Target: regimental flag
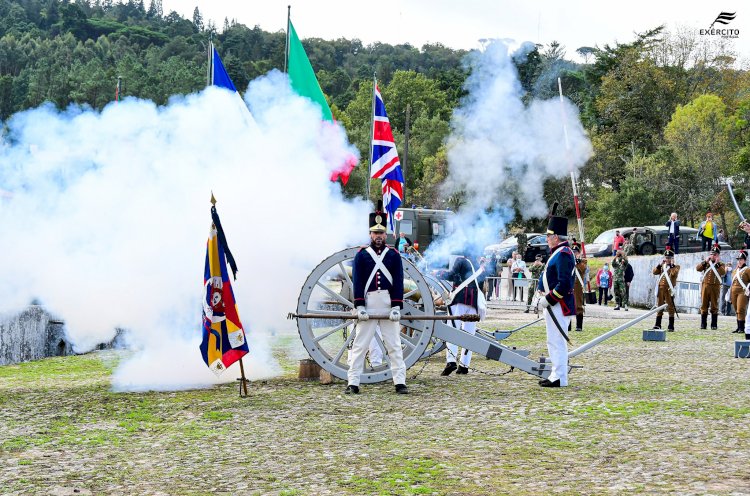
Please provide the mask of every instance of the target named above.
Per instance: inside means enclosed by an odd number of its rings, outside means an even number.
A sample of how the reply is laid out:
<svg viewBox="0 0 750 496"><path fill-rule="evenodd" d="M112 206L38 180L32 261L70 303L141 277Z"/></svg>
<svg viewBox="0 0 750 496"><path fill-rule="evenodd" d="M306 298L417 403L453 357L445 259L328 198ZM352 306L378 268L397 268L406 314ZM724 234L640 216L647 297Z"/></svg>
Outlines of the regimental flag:
<svg viewBox="0 0 750 496"><path fill-rule="evenodd" d="M372 179L382 179L383 205L388 214L391 230L395 229L393 221L395 212L402 203L404 178L392 131L383 100L378 87L375 82L374 93L375 100L372 145L372 162L370 170Z"/></svg>
<svg viewBox="0 0 750 496"><path fill-rule="evenodd" d="M228 89L234 92L238 92L236 88L228 74L217 51L211 42L211 50L212 54L211 61L211 84Z"/></svg>
<svg viewBox="0 0 750 496"><path fill-rule="evenodd" d="M213 220L207 244L204 278L203 320L202 341L200 348L204 362L218 376L232 364L249 352L244 330L240 321L227 267L227 258L236 279L236 264L227 246L226 239L215 206L211 210Z"/></svg>
<svg viewBox="0 0 750 496"><path fill-rule="evenodd" d="M288 24L288 65L287 72L292 88L298 95L306 97L319 105L324 120L333 124L335 120L301 42L290 20ZM357 162L357 158L350 154L341 165L331 172L330 180L335 181L340 178L345 186L351 173Z"/></svg>

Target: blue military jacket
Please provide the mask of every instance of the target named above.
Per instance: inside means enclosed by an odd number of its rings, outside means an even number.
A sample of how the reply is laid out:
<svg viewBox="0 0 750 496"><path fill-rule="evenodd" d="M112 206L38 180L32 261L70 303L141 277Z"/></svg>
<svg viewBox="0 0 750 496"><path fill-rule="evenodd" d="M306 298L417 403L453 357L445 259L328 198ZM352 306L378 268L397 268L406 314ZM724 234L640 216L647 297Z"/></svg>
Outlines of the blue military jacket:
<svg viewBox="0 0 750 496"><path fill-rule="evenodd" d="M446 279L452 282L454 289L461 285L464 281L470 278L474 272L470 263L465 257L460 257L455 260L452 270L446 274ZM480 281L470 283L459 291L453 299L452 304L456 304L461 303L474 308L478 310L478 285Z"/></svg>
<svg viewBox="0 0 750 496"><path fill-rule="evenodd" d="M383 260L383 264L390 273L393 280L392 285L379 269L373 278L369 288L364 288L375 266L375 262L364 246L356 255L353 262L354 307L365 306L365 294L372 291L383 290L388 290L391 298L391 306L403 308L403 268L401 258L397 250L390 247ZM379 252L372 244L372 248L379 256L382 252L382 248Z"/></svg>
<svg viewBox="0 0 750 496"><path fill-rule="evenodd" d="M569 246L567 241L559 244L551 250L550 257L544 270L543 275L539 280L538 289L546 294L546 298L552 307L559 302L564 316L575 315L575 301L573 289L575 276L573 272L575 265L575 257ZM546 293L543 283L545 274L550 292Z"/></svg>

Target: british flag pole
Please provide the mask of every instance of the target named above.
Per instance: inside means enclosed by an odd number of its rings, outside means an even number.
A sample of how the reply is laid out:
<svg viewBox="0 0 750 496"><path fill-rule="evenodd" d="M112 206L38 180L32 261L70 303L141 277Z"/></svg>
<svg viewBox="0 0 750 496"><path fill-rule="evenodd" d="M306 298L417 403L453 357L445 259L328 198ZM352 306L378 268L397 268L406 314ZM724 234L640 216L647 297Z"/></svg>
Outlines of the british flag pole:
<svg viewBox="0 0 750 496"><path fill-rule="evenodd" d="M370 139L368 144L369 148L369 152L368 167L366 183L366 199L370 200L370 190L372 175L373 151L373 147L375 119L376 93L377 81L375 73L373 73L372 97L371 116L371 122Z"/></svg>

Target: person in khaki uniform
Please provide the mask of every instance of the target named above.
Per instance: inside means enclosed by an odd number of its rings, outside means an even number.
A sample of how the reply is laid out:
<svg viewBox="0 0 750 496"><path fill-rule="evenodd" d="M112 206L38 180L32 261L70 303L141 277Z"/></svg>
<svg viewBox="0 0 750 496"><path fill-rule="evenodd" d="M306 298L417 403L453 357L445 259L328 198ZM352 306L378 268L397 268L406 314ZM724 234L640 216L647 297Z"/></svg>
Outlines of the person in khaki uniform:
<svg viewBox="0 0 750 496"><path fill-rule="evenodd" d="M722 281L722 277L726 271L724 263L720 261L720 247L716 243L711 250L709 257L697 265L696 270L699 272L704 272L701 289L701 324L700 329L706 329L707 323L707 317L710 305L711 317L711 329L716 330L718 327L718 314L719 310L718 303Z"/></svg>
<svg viewBox="0 0 750 496"><path fill-rule="evenodd" d="M747 309L750 291L750 271L747 266L747 252L742 250L737 258L737 266L732 276L732 283L730 289L730 299L732 306L736 311L737 329L733 333L744 333L749 336L745 329L745 317Z"/></svg>
<svg viewBox="0 0 750 496"><path fill-rule="evenodd" d="M664 252L664 258L661 264L657 265L652 272L655 275L660 276L658 283L657 298L657 307L666 303L669 316L668 326L667 330L671 332L674 331L674 324L676 309L674 303L675 291L678 275L680 270L680 266L674 264L674 253L668 245ZM661 329L662 319L664 311L661 310L656 313L656 321L653 329Z"/></svg>
<svg viewBox="0 0 750 496"><path fill-rule="evenodd" d="M584 296L584 281L587 265L587 259L581 257L581 245L574 238L571 247L574 254L576 263L573 274L574 274L574 294L576 309L576 326L575 331L581 332L582 330L585 303Z"/></svg>

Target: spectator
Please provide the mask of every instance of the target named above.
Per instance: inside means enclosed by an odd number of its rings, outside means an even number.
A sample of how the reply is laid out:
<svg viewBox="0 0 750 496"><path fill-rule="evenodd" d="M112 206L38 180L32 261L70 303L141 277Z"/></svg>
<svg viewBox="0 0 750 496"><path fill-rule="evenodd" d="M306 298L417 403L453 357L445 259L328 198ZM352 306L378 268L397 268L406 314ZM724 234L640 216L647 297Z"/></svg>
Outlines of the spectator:
<svg viewBox="0 0 750 496"><path fill-rule="evenodd" d="M720 242L725 242L727 241L725 233L723 229L719 229L717 236L717 241Z"/></svg>
<svg viewBox="0 0 750 496"><path fill-rule="evenodd" d="M609 298L609 289L612 285L613 277L612 273L609 269L609 265L606 263L599 269L596 275L596 282L599 289L598 304L602 306L602 300L604 301L604 305L607 306Z"/></svg>
<svg viewBox="0 0 750 496"><path fill-rule="evenodd" d="M636 235L634 231L629 238L625 239L624 243L622 247L623 253L627 256L631 256L636 255Z"/></svg>
<svg viewBox="0 0 750 496"><path fill-rule="evenodd" d="M411 240L407 237L406 236L405 232L400 232L400 235L397 246L400 253L407 253L407 247L413 246L413 244Z"/></svg>
<svg viewBox="0 0 750 496"><path fill-rule="evenodd" d="M628 310L627 303L629 300L629 291L632 281L634 278L634 272L632 264L628 263L625 269L625 284L626 300L626 304L624 310L626 311Z"/></svg>
<svg viewBox="0 0 750 496"><path fill-rule="evenodd" d="M680 222L677 218L677 213L673 212L670 217L670 219L664 225L669 228L669 236L668 240L667 245L674 248L674 253L679 255Z"/></svg>
<svg viewBox="0 0 750 496"><path fill-rule="evenodd" d="M497 260L496 253L493 252L486 260L485 268L486 278L485 288L486 296L486 300L488 301L491 299L493 292L496 292L495 287L497 281L495 278L497 270Z"/></svg>
<svg viewBox="0 0 750 496"><path fill-rule="evenodd" d="M717 231L716 226L713 221L713 217L711 212L707 212L705 220L699 226L698 236L702 243L701 251L707 251L711 249L717 237Z"/></svg>
<svg viewBox="0 0 750 496"><path fill-rule="evenodd" d="M512 277L514 280L519 279L525 279L526 275L525 276L526 265L520 253L518 253L514 262L511 269ZM520 291L520 302L524 301L523 293L524 289L523 285L519 283L517 287L514 288L514 295L513 299L515 302L517 293Z"/></svg>
<svg viewBox="0 0 750 496"><path fill-rule="evenodd" d="M620 250L625 241L625 238L621 235L619 230L616 230L615 236L613 240L613 256L617 255L618 250Z"/></svg>
<svg viewBox="0 0 750 496"><path fill-rule="evenodd" d="M512 254L511 258L508 259L506 263L508 269L507 282L508 286L507 287L507 300L514 300L514 284L512 274L512 267L518 253L516 250Z"/></svg>
<svg viewBox="0 0 750 496"><path fill-rule="evenodd" d="M743 221L739 224L739 228L743 230L745 233L744 242L743 240L744 249L747 250L750 246L750 223L746 222L747 221Z"/></svg>
<svg viewBox="0 0 750 496"><path fill-rule="evenodd" d="M612 262L612 266L614 270L613 283L616 301L616 306L613 310L620 310L621 306L626 312L628 309L628 297L626 277L627 277L627 269L630 265L622 250L620 250ZM632 267L630 270L632 279Z"/></svg>
<svg viewBox="0 0 750 496"><path fill-rule="evenodd" d="M527 301L527 307L524 313L529 313L534 293L532 288L538 286L538 281L542 272L544 268L544 264L542 262L542 258L543 258L541 254L536 254L535 262L528 267L531 274L532 280L529 287Z"/></svg>

